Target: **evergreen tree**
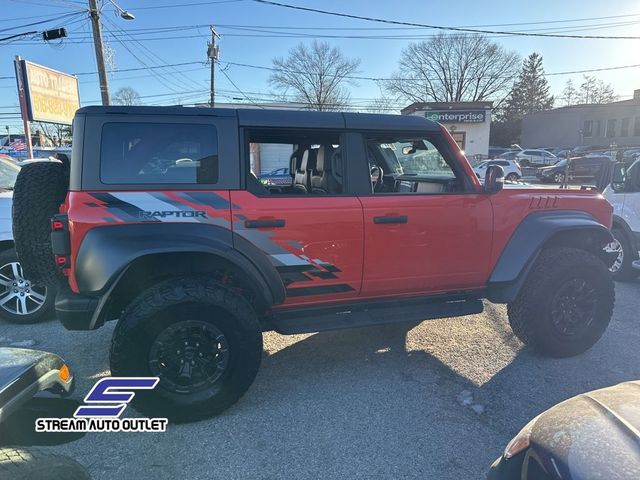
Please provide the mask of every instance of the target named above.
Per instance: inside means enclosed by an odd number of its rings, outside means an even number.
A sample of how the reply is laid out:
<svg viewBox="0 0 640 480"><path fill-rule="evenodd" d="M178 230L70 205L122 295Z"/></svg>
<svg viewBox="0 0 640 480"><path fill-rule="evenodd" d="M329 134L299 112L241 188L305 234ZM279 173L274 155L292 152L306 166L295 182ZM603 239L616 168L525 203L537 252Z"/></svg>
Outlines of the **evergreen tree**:
<svg viewBox="0 0 640 480"><path fill-rule="evenodd" d="M492 143L506 145L520 142L522 118L527 114L550 109L554 103L554 98L550 93L550 87L545 77L542 62L542 56L534 52L525 59L520 73L502 109L497 116L497 122L492 129Z"/></svg>

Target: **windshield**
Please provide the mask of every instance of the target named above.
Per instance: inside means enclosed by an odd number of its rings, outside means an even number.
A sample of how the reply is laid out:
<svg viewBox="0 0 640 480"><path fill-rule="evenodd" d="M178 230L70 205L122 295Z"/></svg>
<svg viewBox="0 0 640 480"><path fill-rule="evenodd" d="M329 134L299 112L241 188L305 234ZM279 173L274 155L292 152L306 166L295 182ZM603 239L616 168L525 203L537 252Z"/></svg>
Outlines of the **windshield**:
<svg viewBox="0 0 640 480"><path fill-rule="evenodd" d="M554 166L561 167L567 166L566 165L568 160L564 159L556 163Z"/></svg>
<svg viewBox="0 0 640 480"><path fill-rule="evenodd" d="M0 159L0 189L10 190L13 189L18 174L20 170L19 166L8 160Z"/></svg>

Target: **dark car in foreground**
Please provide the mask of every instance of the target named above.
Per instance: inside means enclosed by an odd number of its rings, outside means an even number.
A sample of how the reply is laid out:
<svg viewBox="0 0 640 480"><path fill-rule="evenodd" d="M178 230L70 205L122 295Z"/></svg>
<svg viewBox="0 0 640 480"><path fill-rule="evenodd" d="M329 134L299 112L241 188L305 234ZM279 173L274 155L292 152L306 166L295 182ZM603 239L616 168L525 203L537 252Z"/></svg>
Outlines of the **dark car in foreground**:
<svg viewBox="0 0 640 480"><path fill-rule="evenodd" d="M562 160L551 166L539 168L536 173L537 178L543 182L562 183L564 180L565 173L568 169L569 180L585 180L597 182L602 174L610 169L612 162L609 156L584 156L570 159L570 162L566 159Z"/></svg>
<svg viewBox="0 0 640 480"><path fill-rule="evenodd" d="M56 395L66 396L72 393L74 385L74 378L65 362L57 355L46 352L28 349L2 347L0 351L0 480L51 480L56 479L85 480L91 477L80 464L68 457L52 454L45 451L21 446L30 433L32 437L35 417L54 417L58 416L55 410L42 409L49 399L54 402L55 398L32 398L38 393L47 391Z"/></svg>
<svg viewBox="0 0 640 480"><path fill-rule="evenodd" d="M488 474L488 480L570 480L604 479L637 480L640 476L640 381L633 381L582 394L560 403L531 420L508 444L502 456L495 461Z"/></svg>

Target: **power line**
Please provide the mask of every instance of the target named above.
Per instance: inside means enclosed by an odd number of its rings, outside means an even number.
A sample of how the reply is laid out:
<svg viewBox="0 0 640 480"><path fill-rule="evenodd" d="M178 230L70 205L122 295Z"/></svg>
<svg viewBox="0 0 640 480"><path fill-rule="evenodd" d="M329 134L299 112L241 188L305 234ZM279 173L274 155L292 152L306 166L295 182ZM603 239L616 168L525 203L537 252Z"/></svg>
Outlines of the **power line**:
<svg viewBox="0 0 640 480"><path fill-rule="evenodd" d="M86 12L72 12L43 20L15 26L0 29L0 33L12 30L20 29L31 26L39 25L56 21L56 22L70 17L76 16L80 14Z"/></svg>
<svg viewBox="0 0 640 480"><path fill-rule="evenodd" d="M560 38L587 39L605 39L628 40L639 40L640 36L603 36L581 35L553 34L519 32L495 30L485 30L473 28L454 27L393 20L335 12L307 7L297 6L281 3L269 0L250 0L256 3L296 10L309 12L338 17L381 23L399 25L428 28L445 31L451 31L469 33L500 35L537 37Z"/></svg>
<svg viewBox="0 0 640 480"><path fill-rule="evenodd" d="M629 65L579 70L559 72L547 73L543 74L546 76L573 75L574 74L600 72L603 71L616 70L640 67L640 63L633 65ZM272 71L280 71L295 74L303 74L320 75L313 72L306 72L294 71L286 69L280 69L272 67L255 65L243 63L226 61L221 61L221 63L242 67ZM345 76L346 79L376 81L402 80L409 81L415 81L421 78L400 78L356 76ZM514 78L518 75L513 76L506 76L502 78Z"/></svg>

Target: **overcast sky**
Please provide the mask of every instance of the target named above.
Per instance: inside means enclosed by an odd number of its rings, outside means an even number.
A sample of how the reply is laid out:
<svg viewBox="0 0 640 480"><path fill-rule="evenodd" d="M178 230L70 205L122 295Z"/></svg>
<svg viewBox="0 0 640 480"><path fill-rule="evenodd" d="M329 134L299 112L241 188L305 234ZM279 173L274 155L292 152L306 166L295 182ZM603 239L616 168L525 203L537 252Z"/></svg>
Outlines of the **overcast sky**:
<svg viewBox="0 0 640 480"><path fill-rule="evenodd" d="M396 35L432 35L434 30L393 27L355 19L339 18L254 3L250 0L192 0L174 1L118 0L120 6L132 12L137 19L128 22L116 16L113 8L107 4L104 13L105 39L113 54L113 64L116 69L138 68L166 63L206 61L207 24L216 24L221 35L221 61L270 66L272 57L285 54L295 43L312 41L307 35L365 36ZM423 0L297 0L281 0L286 3L359 15L405 21L452 26L480 26L484 29L542 31L561 30L571 34L640 36L640 0L596 0L538 0L529 2L461 0L454 2ZM65 15L82 9L86 3L79 0L0 0L0 37L23 31L59 26L68 27L69 39L50 45L30 39L0 44L0 77L12 77L14 55L69 73L92 72L96 69L88 19L84 16L69 16L58 21L15 29L11 28L58 15ZM640 40L592 40L515 37L499 37L494 40L524 56L534 51L542 53L547 73L640 64ZM111 73L110 78L111 94L123 86L131 86L143 96L146 104L206 101L210 70L204 65L195 64L163 70ZM410 39L326 38L330 43L339 46L347 56L361 58L360 75L386 78L395 70L400 53ZM262 100L272 90L267 83L269 71L221 64L229 78L248 96ZM640 68L594 73L613 85L622 99L629 98L640 85ZM14 78L0 78L0 114L18 105ZM100 97L96 75L79 76L82 104L96 104ZM351 89L354 102L360 105L381 94L375 82L360 81ZM217 77L218 101L228 101L242 96L221 72ZM568 78L580 83L581 75L549 76L554 94L559 94ZM139 33L137 29L180 27L160 33ZM275 32L302 34L304 38L275 37ZM298 27L306 30L269 29L265 27ZM123 31L132 33L140 42L132 42ZM619 16L595 20L580 19ZM1 123L20 123L3 119ZM528 25L493 25L523 23ZM575 22L558 22L576 18ZM536 24L532 22L557 22Z"/></svg>

